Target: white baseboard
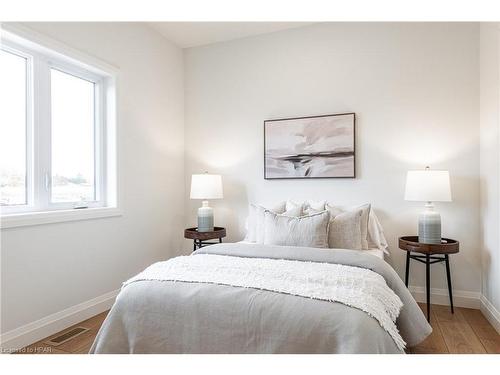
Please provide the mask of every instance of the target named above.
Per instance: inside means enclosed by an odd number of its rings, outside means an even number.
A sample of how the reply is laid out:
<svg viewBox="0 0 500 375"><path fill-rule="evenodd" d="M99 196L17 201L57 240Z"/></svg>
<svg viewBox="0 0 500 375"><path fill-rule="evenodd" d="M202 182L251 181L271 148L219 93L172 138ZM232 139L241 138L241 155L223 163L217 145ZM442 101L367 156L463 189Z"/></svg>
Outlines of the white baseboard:
<svg viewBox="0 0 500 375"><path fill-rule="evenodd" d="M487 319L493 326L500 335L500 313L491 303L484 295L481 295L480 302L480 309L483 314Z"/></svg>
<svg viewBox="0 0 500 375"><path fill-rule="evenodd" d="M461 307L471 308L475 309L479 309L481 305L481 294L477 292L454 290L453 293L453 298L454 306ZM448 290L444 289L439 289L431 288L431 303L439 305L449 305L449 299ZM424 287L413 286L409 286L409 289L416 301L426 303L426 292Z"/></svg>
<svg viewBox="0 0 500 375"><path fill-rule="evenodd" d="M19 349L45 338L82 321L90 318L110 308L118 294L119 290L115 290L95 298L50 315L5 333L0 336L0 344L1 352L8 353Z"/></svg>

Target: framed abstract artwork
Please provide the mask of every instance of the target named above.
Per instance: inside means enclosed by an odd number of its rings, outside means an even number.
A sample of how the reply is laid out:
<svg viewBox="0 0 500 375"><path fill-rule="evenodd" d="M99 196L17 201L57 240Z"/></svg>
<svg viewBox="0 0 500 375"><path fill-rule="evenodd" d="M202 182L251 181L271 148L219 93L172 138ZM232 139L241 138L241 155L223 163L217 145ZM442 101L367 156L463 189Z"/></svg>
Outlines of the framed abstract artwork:
<svg viewBox="0 0 500 375"><path fill-rule="evenodd" d="M270 179L334 178L355 178L355 113L344 113L340 114L269 120L264 121L264 179Z"/></svg>

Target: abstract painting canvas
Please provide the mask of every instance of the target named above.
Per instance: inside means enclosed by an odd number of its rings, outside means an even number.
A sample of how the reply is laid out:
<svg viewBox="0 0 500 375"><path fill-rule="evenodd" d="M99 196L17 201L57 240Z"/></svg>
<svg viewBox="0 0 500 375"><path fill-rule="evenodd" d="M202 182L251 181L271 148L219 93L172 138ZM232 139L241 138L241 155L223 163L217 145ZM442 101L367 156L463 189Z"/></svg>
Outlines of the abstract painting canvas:
<svg viewBox="0 0 500 375"><path fill-rule="evenodd" d="M265 179L330 178L355 178L355 113L349 113L341 114L295 118L272 120L268 120L264 122L265 153L264 160Z"/></svg>

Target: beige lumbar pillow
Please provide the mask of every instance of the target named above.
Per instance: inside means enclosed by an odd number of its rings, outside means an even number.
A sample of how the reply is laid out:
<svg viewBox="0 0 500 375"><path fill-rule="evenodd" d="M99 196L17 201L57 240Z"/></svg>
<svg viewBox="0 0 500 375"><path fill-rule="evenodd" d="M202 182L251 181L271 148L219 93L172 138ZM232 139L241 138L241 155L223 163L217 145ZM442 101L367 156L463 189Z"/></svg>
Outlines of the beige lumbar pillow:
<svg viewBox="0 0 500 375"><path fill-rule="evenodd" d="M328 232L328 247L333 248L359 250L363 249L362 240L361 225L362 213L362 209L339 213L335 216L331 215Z"/></svg>
<svg viewBox="0 0 500 375"><path fill-rule="evenodd" d="M295 217L277 214L270 211L265 211L264 215L264 244L270 245L293 246L299 246L325 248L328 247L328 239L329 211L325 211L312 215L307 216Z"/></svg>

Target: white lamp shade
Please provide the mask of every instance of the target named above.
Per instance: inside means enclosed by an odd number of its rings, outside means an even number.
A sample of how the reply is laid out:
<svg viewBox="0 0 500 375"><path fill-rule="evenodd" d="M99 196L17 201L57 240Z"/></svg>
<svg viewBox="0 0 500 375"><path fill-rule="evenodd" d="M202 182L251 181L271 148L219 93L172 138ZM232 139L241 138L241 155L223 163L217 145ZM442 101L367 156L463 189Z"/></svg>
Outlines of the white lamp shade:
<svg viewBox="0 0 500 375"><path fill-rule="evenodd" d="M436 170L417 170L413 171L408 171L406 181L405 200L412 201L425 201L430 202L447 201L451 201L450 177L448 171Z"/></svg>
<svg viewBox="0 0 500 375"><path fill-rule="evenodd" d="M201 199L205 200L214 199L222 199L223 197L222 179L220 175L210 174L207 173L203 174L196 174L192 175L191 184L190 199Z"/></svg>

